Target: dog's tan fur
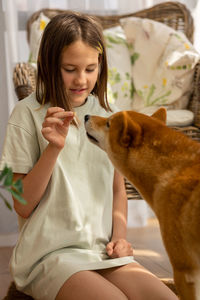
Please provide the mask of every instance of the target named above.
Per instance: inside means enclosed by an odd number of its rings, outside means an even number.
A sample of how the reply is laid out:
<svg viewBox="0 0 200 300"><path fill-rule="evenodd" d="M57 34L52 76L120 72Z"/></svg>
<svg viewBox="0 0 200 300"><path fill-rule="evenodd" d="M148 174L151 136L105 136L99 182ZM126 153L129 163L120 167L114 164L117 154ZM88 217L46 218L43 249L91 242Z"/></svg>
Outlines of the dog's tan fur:
<svg viewBox="0 0 200 300"><path fill-rule="evenodd" d="M137 189L154 211L159 221L162 237L173 268L175 283L179 294L182 300L200 300L200 144L192 140L181 133L169 128L165 125L166 119L166 110L161 108L150 117L133 111L125 111L116 113L107 119L102 117L94 116L87 117L85 123L86 130L91 141L107 152L108 155L113 164Z"/></svg>

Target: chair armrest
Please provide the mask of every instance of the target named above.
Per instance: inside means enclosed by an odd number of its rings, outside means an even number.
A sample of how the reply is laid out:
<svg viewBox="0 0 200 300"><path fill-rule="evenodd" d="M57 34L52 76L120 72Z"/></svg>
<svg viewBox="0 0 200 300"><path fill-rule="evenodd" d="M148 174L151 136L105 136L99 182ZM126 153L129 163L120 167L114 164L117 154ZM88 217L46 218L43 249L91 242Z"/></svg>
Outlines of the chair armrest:
<svg viewBox="0 0 200 300"><path fill-rule="evenodd" d="M13 73L13 81L15 89L16 95L17 93L18 100L21 100L30 95L35 89L36 70L35 69L30 63L17 63L15 67Z"/></svg>
<svg viewBox="0 0 200 300"><path fill-rule="evenodd" d="M199 142L200 142L200 129L198 127L194 126L188 126L186 127L171 127L174 129L180 132L181 132L190 138Z"/></svg>

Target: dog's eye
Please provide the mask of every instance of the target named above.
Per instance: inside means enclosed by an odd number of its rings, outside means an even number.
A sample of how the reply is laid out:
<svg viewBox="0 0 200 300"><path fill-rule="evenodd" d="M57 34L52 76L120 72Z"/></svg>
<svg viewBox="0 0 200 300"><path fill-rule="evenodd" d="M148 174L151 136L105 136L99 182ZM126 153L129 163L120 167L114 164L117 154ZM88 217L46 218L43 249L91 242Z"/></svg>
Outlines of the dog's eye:
<svg viewBox="0 0 200 300"><path fill-rule="evenodd" d="M106 127L109 128L110 126L110 124L108 120L106 123Z"/></svg>

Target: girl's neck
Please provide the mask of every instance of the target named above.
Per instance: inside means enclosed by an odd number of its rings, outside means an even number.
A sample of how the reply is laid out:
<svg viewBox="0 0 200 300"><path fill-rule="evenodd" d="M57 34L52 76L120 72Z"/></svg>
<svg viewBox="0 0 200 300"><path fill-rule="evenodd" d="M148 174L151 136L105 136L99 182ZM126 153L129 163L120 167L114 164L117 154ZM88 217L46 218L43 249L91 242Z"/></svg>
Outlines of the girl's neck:
<svg viewBox="0 0 200 300"><path fill-rule="evenodd" d="M81 105L73 106L73 108L81 107L82 106L87 102L88 98L85 99L85 100Z"/></svg>

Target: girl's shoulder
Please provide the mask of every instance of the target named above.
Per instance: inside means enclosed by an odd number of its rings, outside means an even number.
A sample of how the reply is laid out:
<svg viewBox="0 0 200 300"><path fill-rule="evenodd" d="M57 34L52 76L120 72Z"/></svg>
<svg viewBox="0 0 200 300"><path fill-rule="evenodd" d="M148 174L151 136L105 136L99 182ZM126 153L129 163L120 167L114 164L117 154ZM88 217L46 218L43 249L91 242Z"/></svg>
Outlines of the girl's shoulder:
<svg viewBox="0 0 200 300"><path fill-rule="evenodd" d="M31 95L26 98L22 100L17 102L11 114L9 119L8 124L11 125L17 126L24 129L28 131L32 131L35 126L37 126L37 123L41 124L41 122L43 122L45 114L47 109L47 105L41 106L37 101L35 95L35 93L32 93Z"/></svg>
<svg viewBox="0 0 200 300"><path fill-rule="evenodd" d="M22 100L18 101L15 106L13 110L14 113L19 113L23 111L30 111L39 110L42 106L37 102L36 98L35 93L30 94L28 97L27 97Z"/></svg>

